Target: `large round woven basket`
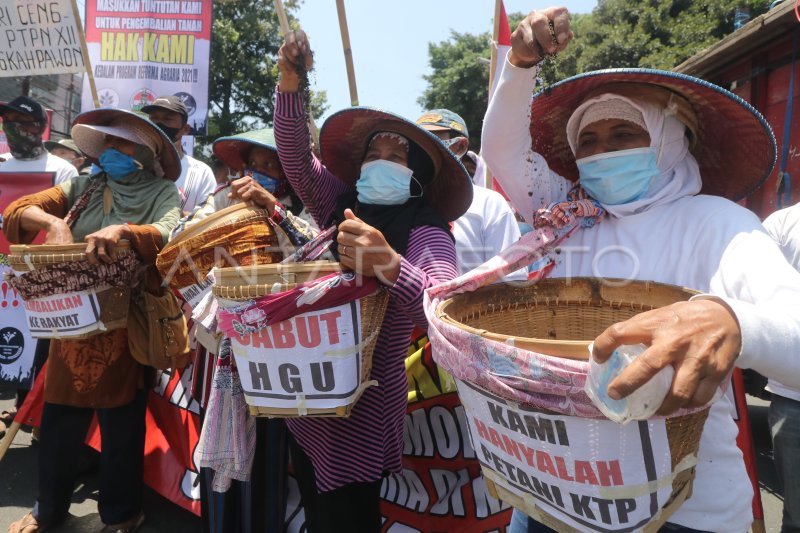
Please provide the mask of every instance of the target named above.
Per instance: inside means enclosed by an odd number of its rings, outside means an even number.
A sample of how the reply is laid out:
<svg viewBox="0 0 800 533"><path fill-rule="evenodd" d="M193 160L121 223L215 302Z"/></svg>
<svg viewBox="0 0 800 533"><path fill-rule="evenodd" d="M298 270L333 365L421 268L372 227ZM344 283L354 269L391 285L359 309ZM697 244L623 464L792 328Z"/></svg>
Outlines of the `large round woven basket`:
<svg viewBox="0 0 800 533"><path fill-rule="evenodd" d="M639 313L689 299L696 291L660 283L587 278L545 279L532 284L499 284L482 287L472 292L462 293L441 301L435 311L436 317L466 333L539 354L576 360L588 360L588 347L597 335L613 324L630 318ZM690 494L695 469L682 467L697 454L701 433L708 413L708 408L666 419L666 432L674 476L671 496L653 520L642 531L656 531ZM503 477L483 464L484 475L491 493L560 532L574 532L581 531L545 512L528 497L523 497L504 486ZM523 407L543 412L541 406L531 405Z"/></svg>
<svg viewBox="0 0 800 533"><path fill-rule="evenodd" d="M12 269L19 273L30 272L34 270L44 270L50 266L89 261L85 251L87 246L86 242L67 245L10 245L10 253L7 258ZM98 326L96 330L89 332L77 334L62 334L55 332L51 335L39 335L43 337L85 338L106 331L126 327L131 287L123 286L105 286L93 287L98 306ZM133 253L128 241L120 241L115 248L115 254L126 254Z"/></svg>
<svg viewBox="0 0 800 533"><path fill-rule="evenodd" d="M205 281L206 276L212 268L225 265L241 266L278 263L284 258L279 248L277 236L269 221L269 211L242 203L238 203L221 210L191 226L167 244L157 256L156 265L163 278L175 289L181 289Z"/></svg>
<svg viewBox="0 0 800 533"><path fill-rule="evenodd" d="M341 271L339 263L327 261L316 261L307 263L256 265L234 268L214 268L214 284L212 290L214 295L225 300L242 301L291 289L299 284ZM360 307L360 337L363 341L360 351L361 357L361 367L360 384L365 387L370 378L373 352L378 338L388 302L389 295L385 290L380 289L358 300ZM348 417L363 391L364 387L344 405L328 408L307 408L301 413L296 409L253 405L248 395L247 384L243 383L250 413L255 416L274 417ZM269 351L265 351L262 356L269 357Z"/></svg>

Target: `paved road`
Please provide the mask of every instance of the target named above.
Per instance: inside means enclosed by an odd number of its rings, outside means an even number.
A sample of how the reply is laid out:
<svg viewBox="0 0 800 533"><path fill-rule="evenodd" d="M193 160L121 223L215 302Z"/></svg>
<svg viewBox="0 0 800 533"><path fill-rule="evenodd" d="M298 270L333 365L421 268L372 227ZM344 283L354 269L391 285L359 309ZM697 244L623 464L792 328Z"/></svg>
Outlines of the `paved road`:
<svg viewBox="0 0 800 533"><path fill-rule="evenodd" d="M36 495L37 455L37 445L31 446L30 432L21 432L0 465L0 532L5 532L9 524L24 515L33 503ZM770 440L767 422L767 402L748 397L750 415L757 451L757 462L768 533L779 533L782 501L778 494L777 482L773 466ZM97 489L92 469L96 461L96 454L87 448L85 455L75 459L86 465L87 473L82 479L73 496L73 503L70 510L71 516L64 525L51 531L55 533L78 533L99 531L102 526L97 510ZM196 516L172 504L147 488L144 506L148 517L140 532L145 533L187 533L200 531L200 521ZM5 409L13 404L13 391L0 389L0 410Z"/></svg>

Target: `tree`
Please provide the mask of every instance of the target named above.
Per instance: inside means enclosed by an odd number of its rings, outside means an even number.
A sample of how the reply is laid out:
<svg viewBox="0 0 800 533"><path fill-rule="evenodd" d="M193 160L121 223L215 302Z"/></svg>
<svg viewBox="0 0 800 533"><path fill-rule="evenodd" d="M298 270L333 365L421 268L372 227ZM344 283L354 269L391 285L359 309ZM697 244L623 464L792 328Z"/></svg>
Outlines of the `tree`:
<svg viewBox="0 0 800 533"><path fill-rule="evenodd" d="M200 144L201 151L207 152L207 148L216 138L270 125L274 114L274 89L278 80L277 53L283 40L278 21L272 2L263 1L220 0L214 3L210 77L209 82L210 114L207 134ZM326 94L322 92L312 93L311 104L312 114L318 118L326 109ZM284 3L291 20L291 11L296 8L297 0L285 0Z"/></svg>
<svg viewBox="0 0 800 533"><path fill-rule="evenodd" d="M544 87L581 72L609 68L638 67L669 70L734 31L734 14L737 8L746 7L752 18L766 11L770 0L706 0L699 2L692 0L599 0L598 5L590 14L573 14L571 24L575 38L566 51L543 63L540 78ZM468 125L473 149L479 146L483 118L487 104L488 68L491 49L489 32L477 35L451 32L450 40L428 45L432 74L424 76L429 85L417 102L427 108L447 107L463 116ZM508 15L512 31L524 17L522 13Z"/></svg>
<svg viewBox="0 0 800 533"><path fill-rule="evenodd" d="M451 32L450 40L437 44L429 43L430 64L433 70L432 74L424 76L429 85L417 102L426 109L444 108L454 111L464 118L470 134L470 143L473 150L480 145L480 136L488 95L488 74L490 37L489 33L476 35Z"/></svg>

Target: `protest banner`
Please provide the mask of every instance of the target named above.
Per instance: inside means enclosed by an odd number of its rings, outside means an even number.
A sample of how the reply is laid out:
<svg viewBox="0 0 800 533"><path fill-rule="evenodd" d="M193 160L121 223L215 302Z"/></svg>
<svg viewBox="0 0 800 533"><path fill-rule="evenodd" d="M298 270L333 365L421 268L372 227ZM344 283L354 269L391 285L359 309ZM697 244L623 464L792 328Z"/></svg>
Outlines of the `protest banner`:
<svg viewBox="0 0 800 533"><path fill-rule="evenodd" d="M52 338L73 337L99 330L105 329L101 321L96 290L85 290L77 292L64 293L32 299L24 302L24 306L29 331L34 338Z"/></svg>
<svg viewBox="0 0 800 533"><path fill-rule="evenodd" d="M89 57L101 107L118 107L137 111L154 101L158 95L175 95L181 98L187 107L192 135L205 134L208 114L208 87L212 8L212 0L86 0L86 38ZM83 111L94 108L85 79L82 103Z"/></svg>
<svg viewBox="0 0 800 533"><path fill-rule="evenodd" d="M5 280L4 275L11 270L6 257L9 251L9 244L4 233L0 232L0 295L0 362L0 383L22 388L28 388L32 386L34 358L36 343L28 328L23 302L17 292ZM53 185L54 173L50 172L22 173L0 173L0 213L13 201L23 196L41 191ZM43 239L41 235L34 243L41 243ZM0 215L0 229L2 229L2 219Z"/></svg>
<svg viewBox="0 0 800 533"><path fill-rule="evenodd" d="M485 476L495 483L503 498L524 507L526 513L549 525L562 524L581 531L617 532L638 530L662 513L662 507L671 500L674 478L665 419L654 419L623 425L600 419L588 419L542 412L516 405L466 382L457 381L459 395L464 406L474 445ZM697 456L691 455L675 468L677 472L694 467Z"/></svg>
<svg viewBox="0 0 800 533"><path fill-rule="evenodd" d="M0 77L61 74L82 72L87 69L82 45L79 14L74 1L30 0L0 0Z"/></svg>
<svg viewBox="0 0 800 533"><path fill-rule="evenodd" d="M360 304L356 301L335 307L307 312L266 327L242 337L232 337L231 344L247 402L251 405L278 410L294 410L304 415L307 409L333 409L348 405L359 394L362 371L361 351ZM264 312L254 309L248 312Z"/></svg>

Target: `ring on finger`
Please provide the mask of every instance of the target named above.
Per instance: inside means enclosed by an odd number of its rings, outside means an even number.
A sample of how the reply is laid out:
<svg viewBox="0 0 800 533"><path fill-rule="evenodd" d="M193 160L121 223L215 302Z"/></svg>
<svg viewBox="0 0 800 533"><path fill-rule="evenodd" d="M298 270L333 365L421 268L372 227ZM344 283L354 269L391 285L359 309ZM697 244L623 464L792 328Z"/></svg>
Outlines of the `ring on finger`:
<svg viewBox="0 0 800 533"><path fill-rule="evenodd" d="M341 250L341 255L347 256L348 254L346 253L347 249L347 247L346 245L342 245Z"/></svg>

